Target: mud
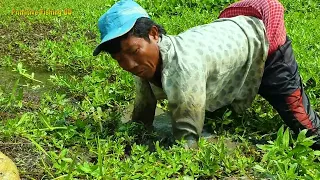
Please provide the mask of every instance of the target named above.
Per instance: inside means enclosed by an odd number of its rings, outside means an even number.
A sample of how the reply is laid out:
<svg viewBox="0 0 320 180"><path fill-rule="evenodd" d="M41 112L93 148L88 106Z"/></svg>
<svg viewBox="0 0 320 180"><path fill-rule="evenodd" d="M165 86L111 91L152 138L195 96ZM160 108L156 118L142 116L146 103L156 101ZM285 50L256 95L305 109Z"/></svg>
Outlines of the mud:
<svg viewBox="0 0 320 180"><path fill-rule="evenodd" d="M7 24L1 25L0 28L0 59L2 60L9 57L15 62L22 61L26 61L30 64L40 66L44 65L39 63L39 59L41 56L41 50L38 43L46 39L53 41L62 41L64 36L68 34L75 26L74 22L63 21L59 24L52 22L42 22L38 21L32 22L23 16L19 16L19 17L13 20L8 20Z"/></svg>
<svg viewBox="0 0 320 180"><path fill-rule="evenodd" d="M5 101L0 108L0 120L5 120L12 119L19 115L19 114L37 109L39 109L41 99L41 95L45 93L55 91L53 84L49 80L51 73L49 72L33 69L32 68L28 69L27 73L30 74L33 72L35 74L35 78L43 83L36 82L28 79L24 77L17 72L14 72L12 68L6 68L0 67L0 97L6 97ZM5 106L13 101L22 101L23 107L17 112L13 110L8 111Z"/></svg>
<svg viewBox="0 0 320 180"><path fill-rule="evenodd" d="M13 68L6 68L0 67L0 92L9 94L13 92L14 89L16 89L16 97L20 95L22 99L26 102L31 102L35 103L40 101L40 95L46 92L52 91L54 87L52 83L49 80L51 74L52 76L52 73L39 69L33 69L29 67L23 67L28 70L27 71L28 74L34 73L34 78L37 80L41 81L42 83L30 80L24 77L17 72L13 71Z"/></svg>
<svg viewBox="0 0 320 180"><path fill-rule="evenodd" d="M154 128L156 132L160 137L173 139L172 130L171 118L169 112L167 112L159 108L157 108L155 114L155 118L153 124ZM221 141L218 136L215 135L205 129L204 129L201 136L207 140L209 142L213 143L217 143ZM124 114L121 120L124 123L128 122L130 119L131 114L133 109L133 105L129 105L124 113ZM235 149L239 144L236 142L234 142L230 139L227 138L223 140L223 141L226 147L231 150Z"/></svg>
<svg viewBox="0 0 320 180"><path fill-rule="evenodd" d="M40 169L43 169L39 166L41 165L41 158L44 158L39 153L35 151L36 148L29 141L22 138L18 138L12 137L11 141L6 139L1 140L0 138L0 152L2 152L12 159L22 175L21 179L25 179L22 177L28 177L28 176L40 178L44 175L44 172Z"/></svg>

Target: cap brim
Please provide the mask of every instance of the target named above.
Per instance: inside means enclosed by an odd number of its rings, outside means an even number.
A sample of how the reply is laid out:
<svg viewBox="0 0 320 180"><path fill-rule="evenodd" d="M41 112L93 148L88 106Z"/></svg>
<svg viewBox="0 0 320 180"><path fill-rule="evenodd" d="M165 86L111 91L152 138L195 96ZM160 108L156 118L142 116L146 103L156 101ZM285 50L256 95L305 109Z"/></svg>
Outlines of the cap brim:
<svg viewBox="0 0 320 180"><path fill-rule="evenodd" d="M97 56L101 51L101 45L106 42L121 36L125 34L131 30L136 22L138 18L143 17L143 16L139 15L141 16L137 16L133 17L129 20L121 27L113 31L112 31L105 36L102 40L100 44L96 47L93 53L93 56ZM146 16L144 16L148 18L150 17Z"/></svg>
<svg viewBox="0 0 320 180"><path fill-rule="evenodd" d="M101 46L100 45L102 44L99 44L95 49L93 53L93 56L97 56L101 51Z"/></svg>

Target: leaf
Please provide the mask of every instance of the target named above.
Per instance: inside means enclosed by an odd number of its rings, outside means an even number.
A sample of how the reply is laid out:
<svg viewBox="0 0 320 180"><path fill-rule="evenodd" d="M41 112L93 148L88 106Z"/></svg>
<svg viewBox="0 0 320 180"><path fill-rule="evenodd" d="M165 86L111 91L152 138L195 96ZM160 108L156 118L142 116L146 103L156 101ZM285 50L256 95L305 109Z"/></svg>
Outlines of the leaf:
<svg viewBox="0 0 320 180"><path fill-rule="evenodd" d="M296 145L291 152L294 154L299 154L304 152L307 148L306 147L299 144L300 145Z"/></svg>
<svg viewBox="0 0 320 180"><path fill-rule="evenodd" d="M155 145L157 153L161 153L162 151L161 147L160 149L159 141L156 141Z"/></svg>
<svg viewBox="0 0 320 180"><path fill-rule="evenodd" d="M255 165L253 168L259 172L263 173L266 172L266 168L265 170L262 166L258 165Z"/></svg>
<svg viewBox="0 0 320 180"><path fill-rule="evenodd" d="M320 151L315 151L313 152L315 156L320 156Z"/></svg>
<svg viewBox="0 0 320 180"><path fill-rule="evenodd" d="M17 65L17 69L19 73L22 72L23 67L22 63L19 62Z"/></svg>
<svg viewBox="0 0 320 180"><path fill-rule="evenodd" d="M311 176L307 174L304 175L305 180L313 180L315 179Z"/></svg>
<svg viewBox="0 0 320 180"><path fill-rule="evenodd" d="M70 163L73 161L71 158L62 158L63 161Z"/></svg>
<svg viewBox="0 0 320 180"><path fill-rule="evenodd" d="M282 125L279 129L277 134L277 138L275 142L275 145L280 146L282 144L283 136L284 126Z"/></svg>
<svg viewBox="0 0 320 180"><path fill-rule="evenodd" d="M228 111L224 114L224 118L230 117L230 116L232 113L232 111Z"/></svg>
<svg viewBox="0 0 320 180"><path fill-rule="evenodd" d="M304 129L301 131L300 132L297 139L298 142L303 142L303 141L306 137L307 129Z"/></svg>
<svg viewBox="0 0 320 180"><path fill-rule="evenodd" d="M80 165L80 169L86 173L91 173L92 171L92 169L91 169L89 164L87 162L83 162L85 163L81 166Z"/></svg>
<svg viewBox="0 0 320 180"><path fill-rule="evenodd" d="M190 176L185 176L184 175L183 180L192 180L195 179Z"/></svg>
<svg viewBox="0 0 320 180"><path fill-rule="evenodd" d="M286 150L289 146L289 129L287 128L284 134L283 139L283 146Z"/></svg>
<svg viewBox="0 0 320 180"><path fill-rule="evenodd" d="M278 161L274 160L270 161L272 162L276 165L277 169L277 171L281 174L279 175L285 174L283 166L283 164L280 160L280 165Z"/></svg>
<svg viewBox="0 0 320 180"><path fill-rule="evenodd" d="M301 141L301 145L303 145L307 147L309 147L314 144L314 141L312 139L306 138L302 143Z"/></svg>
<svg viewBox="0 0 320 180"><path fill-rule="evenodd" d="M290 174L294 175L297 173L295 173L298 166L298 164L296 163L288 165L290 166L290 167L287 173Z"/></svg>
<svg viewBox="0 0 320 180"><path fill-rule="evenodd" d="M257 144L256 146L260 149L265 151L270 150L272 149L273 145L265 145Z"/></svg>
<svg viewBox="0 0 320 180"><path fill-rule="evenodd" d="M65 157L68 151L67 149L63 149L60 154L59 156L61 157Z"/></svg>
<svg viewBox="0 0 320 180"><path fill-rule="evenodd" d="M224 119L226 120L223 120L222 124L225 125L231 124L230 123L234 120L228 119Z"/></svg>

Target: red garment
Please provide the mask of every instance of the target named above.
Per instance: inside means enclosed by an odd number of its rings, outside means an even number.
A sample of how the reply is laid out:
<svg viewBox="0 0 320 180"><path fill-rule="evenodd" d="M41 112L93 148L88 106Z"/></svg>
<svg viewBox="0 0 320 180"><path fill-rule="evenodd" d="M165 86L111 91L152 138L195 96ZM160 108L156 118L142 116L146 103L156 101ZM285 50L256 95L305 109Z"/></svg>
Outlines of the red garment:
<svg viewBox="0 0 320 180"><path fill-rule="evenodd" d="M284 21L284 8L281 3L277 0L243 0L238 2L234 3L229 6L224 10L223 10L219 16L219 18L228 18L240 15L251 16L257 17L262 20L266 28L267 36L269 43L269 49L268 53L269 55L278 49L278 47L284 44L286 40L286 31Z"/></svg>

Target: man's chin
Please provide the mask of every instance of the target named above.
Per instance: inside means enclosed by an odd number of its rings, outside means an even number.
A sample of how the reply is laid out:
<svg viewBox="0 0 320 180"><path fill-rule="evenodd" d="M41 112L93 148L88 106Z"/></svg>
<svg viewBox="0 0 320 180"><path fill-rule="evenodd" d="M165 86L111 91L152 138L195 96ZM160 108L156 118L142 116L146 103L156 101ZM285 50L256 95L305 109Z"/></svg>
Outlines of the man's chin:
<svg viewBox="0 0 320 180"><path fill-rule="evenodd" d="M147 81L152 80L152 77L146 76L145 76L138 76L141 78L145 80L149 80Z"/></svg>
<svg viewBox="0 0 320 180"><path fill-rule="evenodd" d="M154 77L153 76L149 75L146 73L142 73L135 75L145 80L150 80Z"/></svg>

